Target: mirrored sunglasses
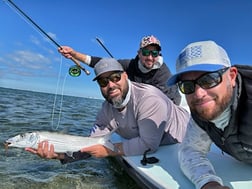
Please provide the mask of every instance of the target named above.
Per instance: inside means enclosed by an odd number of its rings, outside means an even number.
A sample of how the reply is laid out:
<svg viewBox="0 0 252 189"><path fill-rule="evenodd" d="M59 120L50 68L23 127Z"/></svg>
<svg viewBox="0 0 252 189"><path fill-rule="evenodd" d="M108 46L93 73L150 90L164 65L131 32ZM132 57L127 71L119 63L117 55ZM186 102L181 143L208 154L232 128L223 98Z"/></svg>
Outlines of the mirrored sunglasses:
<svg viewBox="0 0 252 189"><path fill-rule="evenodd" d="M159 56L159 51L158 50L154 50L142 49L141 51L143 56L149 56L151 53L152 57L156 57Z"/></svg>
<svg viewBox="0 0 252 189"><path fill-rule="evenodd" d="M97 79L97 81L100 87L106 87L108 85L109 81L113 82L114 83L119 82L121 79L121 74L124 72L117 72L113 73L107 77L102 77Z"/></svg>
<svg viewBox="0 0 252 189"><path fill-rule="evenodd" d="M228 69L228 67L214 72L209 72L202 75L198 78L195 80L189 80L179 81L178 84L180 91L184 94L191 94L195 92L195 86L196 84L200 86L201 88L205 89L209 89L214 87L218 85L222 82L222 76Z"/></svg>

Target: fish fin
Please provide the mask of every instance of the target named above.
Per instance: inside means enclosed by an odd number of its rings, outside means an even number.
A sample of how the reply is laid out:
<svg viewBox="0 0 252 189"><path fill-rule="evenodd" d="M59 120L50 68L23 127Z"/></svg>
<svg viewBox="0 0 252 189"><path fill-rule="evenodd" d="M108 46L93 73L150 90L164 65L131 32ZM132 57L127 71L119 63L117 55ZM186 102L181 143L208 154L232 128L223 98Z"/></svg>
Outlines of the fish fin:
<svg viewBox="0 0 252 189"><path fill-rule="evenodd" d="M109 140L105 142L104 146L105 146L111 150L114 151L114 144Z"/></svg>
<svg viewBox="0 0 252 189"><path fill-rule="evenodd" d="M112 134L119 128L115 128L108 133L109 134L104 135L105 141L104 146L105 146L111 150L114 151L114 145L111 140Z"/></svg>
<svg viewBox="0 0 252 189"><path fill-rule="evenodd" d="M108 140L110 140L110 139L112 135L118 128L113 128L110 132L103 136ZM111 142L110 141L110 143L111 143Z"/></svg>
<svg viewBox="0 0 252 189"><path fill-rule="evenodd" d="M119 128L117 127L115 128L113 128L110 132L110 134L112 134Z"/></svg>
<svg viewBox="0 0 252 189"><path fill-rule="evenodd" d="M109 140L111 136L117 129L118 128L115 128L111 130L108 128L101 129L97 126L94 126L90 136L91 137L95 138L96 137L103 137L107 140Z"/></svg>
<svg viewBox="0 0 252 189"><path fill-rule="evenodd" d="M68 156L72 158L74 158L73 153L75 152L68 151L66 152L67 156Z"/></svg>

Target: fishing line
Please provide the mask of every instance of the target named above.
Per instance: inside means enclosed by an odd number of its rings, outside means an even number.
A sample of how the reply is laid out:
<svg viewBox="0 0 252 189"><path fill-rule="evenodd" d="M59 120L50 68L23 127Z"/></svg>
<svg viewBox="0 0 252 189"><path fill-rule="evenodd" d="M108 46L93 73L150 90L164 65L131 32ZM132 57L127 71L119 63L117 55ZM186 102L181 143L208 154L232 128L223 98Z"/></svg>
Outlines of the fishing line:
<svg viewBox="0 0 252 189"><path fill-rule="evenodd" d="M58 95L60 79L62 67L62 57L61 55L61 59L60 66L58 76L56 89L54 99L54 101L52 113L52 120L51 125L52 123L52 129L57 130L60 124L62 112L63 99L64 95L63 93L64 93L66 79L68 75L68 73L66 73L66 74L63 81L61 93L61 96L58 115L60 116L58 116L58 120L55 128L54 125L54 118L56 106L57 99Z"/></svg>
<svg viewBox="0 0 252 189"><path fill-rule="evenodd" d="M56 129L55 130L58 128L58 123L56 127L57 128L54 128L54 118L56 106L57 96L58 96L57 94L59 89L59 85L61 73L62 67L62 56L61 58L60 65L58 75L56 87L54 99L54 101L52 113L52 129ZM60 108L61 110L61 107ZM59 121L59 118L58 119Z"/></svg>
<svg viewBox="0 0 252 189"><path fill-rule="evenodd" d="M70 67L69 71L66 75L63 82L63 88L62 86L60 105L59 110L59 114L57 126L54 128L54 118L56 106L57 96L58 96L59 84L62 67L62 55L61 57L60 69L59 71L57 85L54 100L54 102L52 114L52 129L57 129L58 129L61 118L62 109L63 99L63 95L66 79L68 74L74 77L76 77L80 75L80 70L84 71L88 76L90 73L90 72L80 65L80 64L76 59L72 58L70 59L77 65L75 66ZM61 45L60 45L50 36L37 24L27 15L15 4L10 0L4 0L5 4L6 4L18 15L28 24L43 37L45 36L55 45L59 48L62 48Z"/></svg>
<svg viewBox="0 0 252 189"><path fill-rule="evenodd" d="M63 103L64 93L63 95L64 92L66 79L68 75L68 74L67 72L64 78L63 84L61 92L61 97L60 101L59 110L58 115L59 113L57 125L54 129L53 125L53 121L52 124L52 129L53 129L57 130L60 124L61 120L62 110ZM57 96L57 94L54 95Z"/></svg>
<svg viewBox="0 0 252 189"><path fill-rule="evenodd" d="M26 23L27 21L32 24L34 29L39 33L44 35L45 36L54 44L59 48L62 48L61 45L60 45L49 35L37 24L26 14L15 4L10 0L6 0L7 1L3 1L13 10L15 9L16 10L15 13L20 13L17 15L22 16L22 18L26 19ZM72 57L71 60L82 70L88 75L90 75L90 72L80 65L80 64L77 60ZM6 2L8 1L8 3Z"/></svg>
<svg viewBox="0 0 252 189"><path fill-rule="evenodd" d="M19 11L9 4L5 2L5 3L12 11L13 9L13 13L14 12L24 21L31 27L36 31L37 31L38 35L39 34L43 39L44 37L43 33L39 30L37 30L33 24L30 23L32 22L30 22L26 19L24 17ZM50 44L53 46L51 43Z"/></svg>

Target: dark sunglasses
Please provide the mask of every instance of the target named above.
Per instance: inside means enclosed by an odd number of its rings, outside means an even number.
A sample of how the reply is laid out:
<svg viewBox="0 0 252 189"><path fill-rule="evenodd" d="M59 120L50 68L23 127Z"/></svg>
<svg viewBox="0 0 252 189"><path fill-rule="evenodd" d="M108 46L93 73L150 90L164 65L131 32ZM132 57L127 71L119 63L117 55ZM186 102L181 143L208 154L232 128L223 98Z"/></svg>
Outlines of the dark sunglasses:
<svg viewBox="0 0 252 189"><path fill-rule="evenodd" d="M141 51L143 56L149 56L150 54L154 57L160 56L159 55L159 51L158 50L154 50L142 49Z"/></svg>
<svg viewBox="0 0 252 189"><path fill-rule="evenodd" d="M113 73L107 77L102 77L97 79L97 81L100 87L106 87L108 84L110 80L111 82L115 83L121 80L121 74L124 72L116 72L114 73Z"/></svg>
<svg viewBox="0 0 252 189"><path fill-rule="evenodd" d="M180 91L184 94L191 94L195 92L195 86L196 84L200 86L201 88L205 89L209 89L214 87L218 85L222 82L222 76L228 69L228 67L214 72L209 72L202 75L198 78L195 80L189 80L179 81L178 84Z"/></svg>

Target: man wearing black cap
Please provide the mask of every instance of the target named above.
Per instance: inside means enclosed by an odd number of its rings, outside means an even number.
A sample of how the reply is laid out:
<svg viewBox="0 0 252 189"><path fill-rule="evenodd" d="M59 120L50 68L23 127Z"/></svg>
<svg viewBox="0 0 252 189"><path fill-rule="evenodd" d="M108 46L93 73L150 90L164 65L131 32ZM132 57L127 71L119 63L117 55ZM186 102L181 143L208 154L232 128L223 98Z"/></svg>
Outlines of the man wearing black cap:
<svg viewBox="0 0 252 189"><path fill-rule="evenodd" d="M153 35L149 35L142 38L136 57L133 59L120 59L117 61L121 64L128 75L128 78L132 81L149 84L154 86L158 88L170 98L175 104L179 105L181 101L181 96L178 89L176 85L171 86L167 86L167 81L172 75L169 69L163 60L161 53L161 44L159 40ZM100 57L90 56L76 51L71 48L66 46L62 46L59 50L60 53L67 58L74 58L86 64L91 67L94 67L97 62L102 58Z"/></svg>
<svg viewBox="0 0 252 189"><path fill-rule="evenodd" d="M32 149L25 149L42 157L60 159L64 163L71 161L75 161L82 158L84 154L90 154L95 157L102 157L122 155L129 156L143 154L146 150L150 150L150 152L155 152L160 145L177 143L182 141L184 136L189 118L189 113L181 107L176 105L163 93L155 87L143 83L131 82L118 61L112 58L103 58L96 64L94 69L96 76L93 80L99 84L102 95L106 100L103 104L101 109L97 116L91 132L91 137L98 135L104 134L113 130L125 139L122 142L114 144L114 150L111 150L102 145L97 145L86 148L84 148L73 157L69 157L65 154L57 154L52 151L48 151L50 144L43 142L44 144L40 145L40 149L36 150ZM42 145L45 149L42 149Z"/></svg>

